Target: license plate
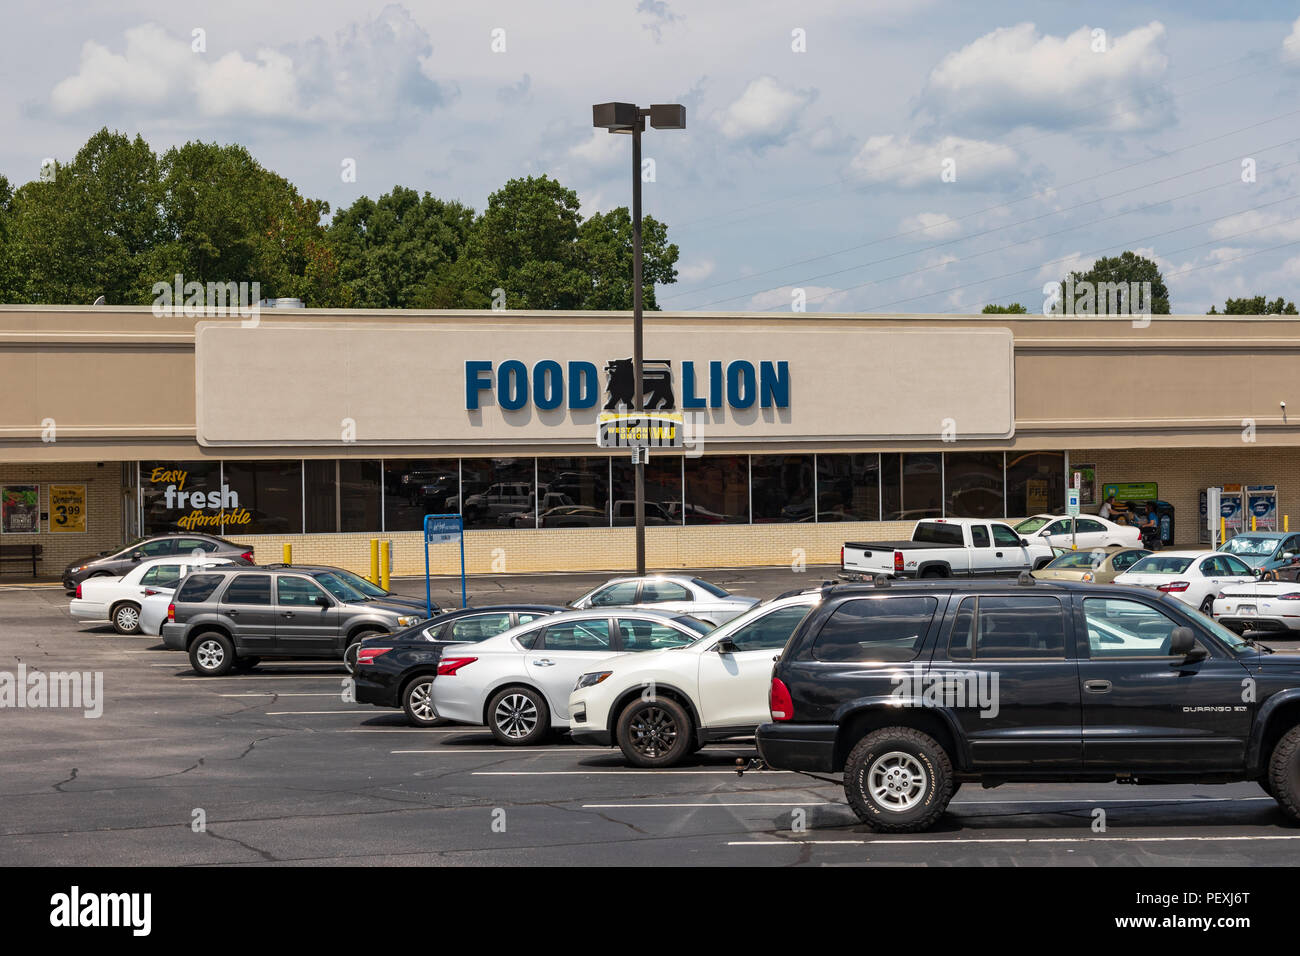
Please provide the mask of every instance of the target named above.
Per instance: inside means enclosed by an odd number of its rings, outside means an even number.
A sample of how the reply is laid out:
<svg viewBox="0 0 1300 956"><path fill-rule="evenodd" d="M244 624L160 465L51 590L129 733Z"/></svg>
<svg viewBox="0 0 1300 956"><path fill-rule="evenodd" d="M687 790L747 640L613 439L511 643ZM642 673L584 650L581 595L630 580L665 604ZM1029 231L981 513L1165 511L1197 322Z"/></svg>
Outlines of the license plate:
<svg viewBox="0 0 1300 956"><path fill-rule="evenodd" d="M1244 616L1251 616L1257 614L1257 609L1255 605L1239 605L1237 609L1237 613Z"/></svg>

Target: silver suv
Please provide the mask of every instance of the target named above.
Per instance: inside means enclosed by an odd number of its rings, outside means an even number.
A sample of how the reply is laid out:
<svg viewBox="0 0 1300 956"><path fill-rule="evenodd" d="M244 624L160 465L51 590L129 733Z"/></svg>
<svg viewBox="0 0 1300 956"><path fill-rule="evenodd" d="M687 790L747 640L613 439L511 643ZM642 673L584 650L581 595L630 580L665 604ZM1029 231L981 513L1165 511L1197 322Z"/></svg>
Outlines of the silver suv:
<svg viewBox="0 0 1300 956"><path fill-rule="evenodd" d="M233 670L249 670L265 657L342 659L352 669L361 640L416 625L424 617L408 607L394 606L366 596L337 574L325 569L258 569L245 566L199 571L186 577L178 588L161 631L164 644L171 649L186 651L197 674L217 677Z"/></svg>

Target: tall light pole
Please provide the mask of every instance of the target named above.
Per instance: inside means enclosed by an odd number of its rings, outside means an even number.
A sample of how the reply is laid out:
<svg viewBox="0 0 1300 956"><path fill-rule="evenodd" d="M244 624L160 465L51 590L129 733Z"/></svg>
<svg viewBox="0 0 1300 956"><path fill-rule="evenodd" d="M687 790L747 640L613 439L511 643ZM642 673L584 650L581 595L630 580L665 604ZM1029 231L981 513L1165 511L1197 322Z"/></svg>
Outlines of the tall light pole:
<svg viewBox="0 0 1300 956"><path fill-rule="evenodd" d="M633 233L633 354L634 401L632 411L638 415L643 411L643 279L641 220L642 180L641 138L648 117L651 126L657 129L685 129L685 106L678 104L657 104L644 109L629 103L610 102L593 106L593 126L606 129L609 133L630 133L632 137L633 183L632 223ZM645 467L647 453L637 449L635 472L635 520L636 574L645 575Z"/></svg>

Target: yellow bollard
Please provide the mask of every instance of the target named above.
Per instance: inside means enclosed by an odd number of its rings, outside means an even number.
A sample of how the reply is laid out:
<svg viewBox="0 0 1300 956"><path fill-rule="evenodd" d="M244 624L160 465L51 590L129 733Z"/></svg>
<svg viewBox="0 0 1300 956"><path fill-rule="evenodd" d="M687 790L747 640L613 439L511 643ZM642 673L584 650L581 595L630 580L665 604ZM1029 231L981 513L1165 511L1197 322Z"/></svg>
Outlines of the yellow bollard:
<svg viewBox="0 0 1300 956"><path fill-rule="evenodd" d="M1225 542L1226 534L1226 519L1222 515L1220 519L1219 540L1218 542L1220 549Z"/></svg>
<svg viewBox="0 0 1300 956"><path fill-rule="evenodd" d="M378 584L380 579L379 572L379 539L375 538L370 540L370 570L369 579L371 583Z"/></svg>
<svg viewBox="0 0 1300 956"><path fill-rule="evenodd" d="M383 542L380 551L380 575L379 586L385 590L389 590L390 578L391 548L391 540Z"/></svg>
<svg viewBox="0 0 1300 956"><path fill-rule="evenodd" d="M283 546L283 563L287 565L292 565L292 545L286 542Z"/></svg>
<svg viewBox="0 0 1300 956"><path fill-rule="evenodd" d="M1251 531L1253 532L1257 530L1256 523L1256 516L1252 514L1251 519Z"/></svg>

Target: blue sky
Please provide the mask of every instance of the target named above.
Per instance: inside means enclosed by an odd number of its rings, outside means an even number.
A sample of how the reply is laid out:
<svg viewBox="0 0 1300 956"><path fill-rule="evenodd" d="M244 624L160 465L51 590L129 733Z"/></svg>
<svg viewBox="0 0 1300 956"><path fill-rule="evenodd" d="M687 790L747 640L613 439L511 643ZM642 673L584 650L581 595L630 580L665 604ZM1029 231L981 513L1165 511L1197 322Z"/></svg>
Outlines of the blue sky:
<svg viewBox="0 0 1300 956"><path fill-rule="evenodd" d="M579 192L586 214L630 201L629 140L590 129L590 104L607 100L686 103L688 130L647 133L646 156L655 159L655 182L646 184L646 211L667 221L681 252L679 283L659 294L665 309L790 309L793 288L804 289L808 311L972 312L989 302L1019 300L1038 311L1044 283L1126 247L1145 252L1163 265L1176 312L1200 313L1231 295L1300 296L1300 8L1294 3L1003 3L629 0L471 3L283 2L52 4L10 2L0 68L0 170L16 183L36 177L43 157L66 159L101 125L143 135L159 150L190 139L243 142L266 165L335 207L403 184L482 208L489 193L513 176L549 173ZM1254 160L1255 182L1242 182L1245 160ZM355 160L356 182L340 175L346 160ZM956 180L941 181L947 159Z"/></svg>

